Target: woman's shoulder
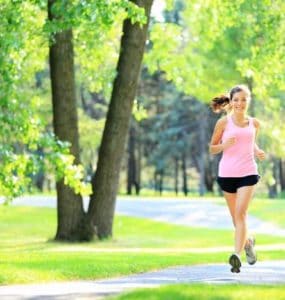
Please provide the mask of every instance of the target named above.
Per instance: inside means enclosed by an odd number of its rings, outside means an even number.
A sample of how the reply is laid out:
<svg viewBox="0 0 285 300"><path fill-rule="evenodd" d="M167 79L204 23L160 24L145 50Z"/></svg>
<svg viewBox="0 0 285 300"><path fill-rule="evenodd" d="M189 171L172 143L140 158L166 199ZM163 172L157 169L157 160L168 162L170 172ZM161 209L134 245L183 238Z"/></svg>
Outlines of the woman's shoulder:
<svg viewBox="0 0 285 300"><path fill-rule="evenodd" d="M253 123L256 128L259 128L260 126L260 122L257 118L253 117L251 117Z"/></svg>
<svg viewBox="0 0 285 300"><path fill-rule="evenodd" d="M219 119L218 120L216 124L216 126L223 127L223 129L226 125L228 121L228 116L224 116Z"/></svg>

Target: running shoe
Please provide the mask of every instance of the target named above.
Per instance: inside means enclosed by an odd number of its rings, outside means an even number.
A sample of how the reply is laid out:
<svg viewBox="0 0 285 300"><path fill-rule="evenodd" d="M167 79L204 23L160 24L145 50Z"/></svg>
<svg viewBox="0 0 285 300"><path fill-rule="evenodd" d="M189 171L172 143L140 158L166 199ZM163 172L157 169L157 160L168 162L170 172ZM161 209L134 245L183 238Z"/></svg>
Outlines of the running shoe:
<svg viewBox="0 0 285 300"><path fill-rule="evenodd" d="M232 267L231 270L232 273L239 273L240 271L241 266L241 262L240 257L236 254L232 254L229 259L229 263Z"/></svg>
<svg viewBox="0 0 285 300"><path fill-rule="evenodd" d="M256 263L257 259L257 257L256 253L254 249L255 241L256 240L252 237L253 238L248 238L248 242L246 244L244 250L245 248L246 257L248 264L252 265Z"/></svg>

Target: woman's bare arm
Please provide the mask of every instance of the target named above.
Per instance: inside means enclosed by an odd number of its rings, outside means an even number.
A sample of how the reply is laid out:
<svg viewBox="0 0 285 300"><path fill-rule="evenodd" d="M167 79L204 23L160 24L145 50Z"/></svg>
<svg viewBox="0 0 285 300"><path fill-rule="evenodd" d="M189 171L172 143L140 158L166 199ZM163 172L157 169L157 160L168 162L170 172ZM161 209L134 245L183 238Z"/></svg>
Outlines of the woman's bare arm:
<svg viewBox="0 0 285 300"><path fill-rule="evenodd" d="M209 150L210 154L217 154L223 151L234 144L235 144L236 140L236 138L235 137L231 137L226 140L225 142L221 143L222 136L227 122L227 118L225 117L223 118L218 120L214 129L214 130L209 147Z"/></svg>

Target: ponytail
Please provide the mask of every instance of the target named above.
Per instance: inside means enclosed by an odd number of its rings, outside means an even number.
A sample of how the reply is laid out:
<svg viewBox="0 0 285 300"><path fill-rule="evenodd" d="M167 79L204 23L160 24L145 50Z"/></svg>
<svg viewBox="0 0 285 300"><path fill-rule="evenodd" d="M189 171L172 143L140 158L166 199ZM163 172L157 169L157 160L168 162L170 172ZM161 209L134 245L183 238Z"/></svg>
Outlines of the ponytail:
<svg viewBox="0 0 285 300"><path fill-rule="evenodd" d="M224 95L220 95L220 96L213 98L210 105L214 113L220 113L222 111L228 111L228 106L230 102L230 100L229 96Z"/></svg>

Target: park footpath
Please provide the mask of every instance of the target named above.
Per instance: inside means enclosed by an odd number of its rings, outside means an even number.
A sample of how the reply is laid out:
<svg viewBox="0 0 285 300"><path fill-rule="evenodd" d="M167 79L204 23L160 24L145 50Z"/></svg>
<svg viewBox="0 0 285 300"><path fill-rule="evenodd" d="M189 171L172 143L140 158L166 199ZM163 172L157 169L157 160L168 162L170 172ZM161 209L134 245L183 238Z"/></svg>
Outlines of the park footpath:
<svg viewBox="0 0 285 300"><path fill-rule="evenodd" d="M269 284L285 284L285 260L280 261L266 261L258 262L253 267L244 263L242 267L242 272L238 274L231 273L228 264L213 264L190 266L184 266L170 267L162 270L109 279L90 281L81 281L61 282L41 284L0 286L0 300L15 300L22 299L37 300L48 299L69 300L74 299L78 300L91 299L103 299L107 296L113 295L137 288L145 288L156 287L167 284L188 283L229 284L237 283L266 285ZM117 203L116 213L133 216L144 217L171 223L182 224L188 226L218 228L232 228L227 209L226 207L207 200L193 200L189 201L181 200L147 200L119 199ZM285 230L267 222L266 223L251 216L249 218L249 227L254 229L254 233L261 233L285 237ZM29 205L55 207L55 199L52 197L24 197L15 201L13 205ZM285 257L285 244L271 246L273 250L284 250L284 259ZM207 248L206 251L211 252L225 251L225 248ZM257 250L267 249L270 250L270 246L257 246ZM187 249L188 252L203 251L203 249Z"/></svg>
<svg viewBox="0 0 285 300"><path fill-rule="evenodd" d="M242 272L238 274L230 272L229 267L225 264L213 264L207 265L170 267L159 271L121 277L113 279L90 281L80 281L57 283L5 286L0 287L0 300L16 300L21 299L30 300L55 299L59 300L88 299L103 299L108 296L120 293L130 289L156 287L167 284L188 283L228 284L238 283L249 284L257 284L261 285L268 284L285 284L285 261L272 261L268 262L259 262L254 266L243 265Z"/></svg>

